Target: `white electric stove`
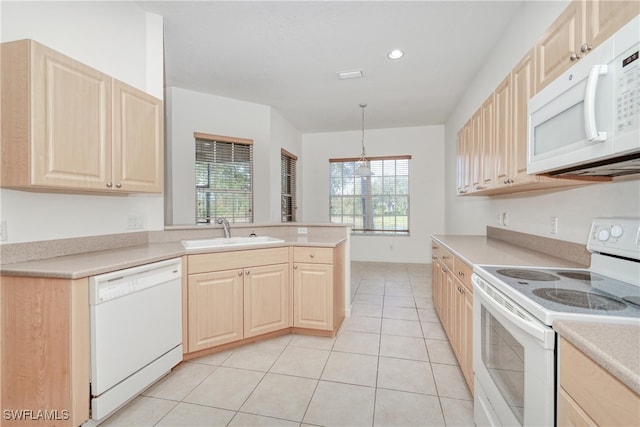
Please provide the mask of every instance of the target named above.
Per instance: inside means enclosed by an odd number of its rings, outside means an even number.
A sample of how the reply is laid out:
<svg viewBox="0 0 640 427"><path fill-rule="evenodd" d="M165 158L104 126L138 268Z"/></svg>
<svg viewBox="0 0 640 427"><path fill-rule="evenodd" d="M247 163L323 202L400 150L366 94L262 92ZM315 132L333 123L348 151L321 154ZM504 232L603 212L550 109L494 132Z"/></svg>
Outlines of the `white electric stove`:
<svg viewBox="0 0 640 427"><path fill-rule="evenodd" d="M553 329L554 320L575 320L640 325L640 218L595 218L588 236L587 249L592 253L590 269L564 269L544 267L494 266L475 266L472 280L474 285L473 346L475 389L475 420L477 425L510 426L555 425L555 389L556 335Z"/></svg>

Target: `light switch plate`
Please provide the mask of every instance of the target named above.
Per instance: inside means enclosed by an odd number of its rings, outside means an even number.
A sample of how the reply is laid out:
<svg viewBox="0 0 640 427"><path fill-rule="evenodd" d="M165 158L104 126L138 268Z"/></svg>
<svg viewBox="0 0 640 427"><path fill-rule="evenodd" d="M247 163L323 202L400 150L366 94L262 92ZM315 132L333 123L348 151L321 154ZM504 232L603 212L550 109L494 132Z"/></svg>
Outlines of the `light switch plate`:
<svg viewBox="0 0 640 427"><path fill-rule="evenodd" d="M299 234L306 234L304 235L308 234L308 230L307 227L298 227L297 232Z"/></svg>

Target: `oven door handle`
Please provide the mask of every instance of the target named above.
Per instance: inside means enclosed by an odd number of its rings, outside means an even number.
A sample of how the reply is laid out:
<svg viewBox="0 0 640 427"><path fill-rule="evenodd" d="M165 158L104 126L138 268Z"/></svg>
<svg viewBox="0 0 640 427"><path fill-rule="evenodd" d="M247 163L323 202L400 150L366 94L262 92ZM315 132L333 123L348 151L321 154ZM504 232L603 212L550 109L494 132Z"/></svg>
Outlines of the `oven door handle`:
<svg viewBox="0 0 640 427"><path fill-rule="evenodd" d="M499 302L478 283L483 280L474 274L472 278L474 285L474 298L479 297L485 305L490 306L494 312L502 315L514 325L536 339L545 349L553 349L555 344L554 341L554 334L553 330L535 319L525 312L510 304L509 308ZM503 301L509 300L500 292L491 287L493 292L497 294Z"/></svg>

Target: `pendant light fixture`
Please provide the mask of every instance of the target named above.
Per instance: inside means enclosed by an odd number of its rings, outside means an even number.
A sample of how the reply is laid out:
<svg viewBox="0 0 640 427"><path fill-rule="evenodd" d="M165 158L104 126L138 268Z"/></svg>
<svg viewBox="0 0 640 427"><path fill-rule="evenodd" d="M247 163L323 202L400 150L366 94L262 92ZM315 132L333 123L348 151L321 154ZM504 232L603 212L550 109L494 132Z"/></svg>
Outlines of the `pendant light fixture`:
<svg viewBox="0 0 640 427"><path fill-rule="evenodd" d="M361 157L358 165L355 171L355 174L362 177L367 177L373 175L369 164L369 160L366 158L364 141L365 135L365 124L364 126L365 109L367 106L367 104L358 104L361 108L362 116L362 148Z"/></svg>

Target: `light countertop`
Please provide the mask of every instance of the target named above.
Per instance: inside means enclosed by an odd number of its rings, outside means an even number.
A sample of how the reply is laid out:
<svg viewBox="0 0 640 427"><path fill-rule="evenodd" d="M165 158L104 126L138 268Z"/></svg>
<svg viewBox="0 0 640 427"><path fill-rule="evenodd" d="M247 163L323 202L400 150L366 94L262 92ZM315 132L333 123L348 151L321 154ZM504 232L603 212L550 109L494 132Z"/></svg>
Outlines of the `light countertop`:
<svg viewBox="0 0 640 427"><path fill-rule="evenodd" d="M451 252L470 266L475 264L519 266L534 266L575 268L586 267L577 263L536 251L501 240L485 236L451 235L435 235L431 237L443 245Z"/></svg>
<svg viewBox="0 0 640 427"><path fill-rule="evenodd" d="M636 393L640 395L640 325L622 325L606 323L579 321L556 321L553 326L556 332L630 388Z"/></svg>
<svg viewBox="0 0 640 427"><path fill-rule="evenodd" d="M0 271L1 275L73 279L77 279L181 256L190 254L219 252L292 246L336 247L346 239L342 238L311 238L301 237L293 240L287 240L283 243L263 244L258 246L250 245L236 246L232 248L225 247L208 249L191 250L187 251L180 242L165 242L97 251L71 255L0 265Z"/></svg>

